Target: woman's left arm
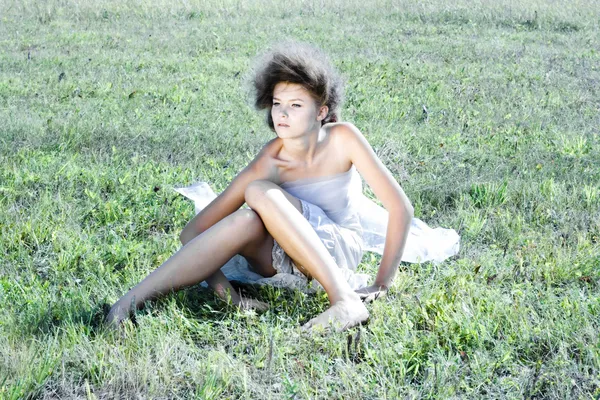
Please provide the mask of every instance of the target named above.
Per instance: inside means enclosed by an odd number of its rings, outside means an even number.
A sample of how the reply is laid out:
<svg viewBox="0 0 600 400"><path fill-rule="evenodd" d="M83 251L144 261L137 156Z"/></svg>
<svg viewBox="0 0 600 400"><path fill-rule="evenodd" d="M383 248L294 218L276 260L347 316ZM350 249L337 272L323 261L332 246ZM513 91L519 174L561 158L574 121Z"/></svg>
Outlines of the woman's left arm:
<svg viewBox="0 0 600 400"><path fill-rule="evenodd" d="M369 295L378 291L385 292L392 282L401 260L413 215L413 207L401 187L375 153L363 134L353 125L349 123L340 123L338 127L340 135L352 162L388 212L389 217L384 250L377 276L373 285L362 291Z"/></svg>

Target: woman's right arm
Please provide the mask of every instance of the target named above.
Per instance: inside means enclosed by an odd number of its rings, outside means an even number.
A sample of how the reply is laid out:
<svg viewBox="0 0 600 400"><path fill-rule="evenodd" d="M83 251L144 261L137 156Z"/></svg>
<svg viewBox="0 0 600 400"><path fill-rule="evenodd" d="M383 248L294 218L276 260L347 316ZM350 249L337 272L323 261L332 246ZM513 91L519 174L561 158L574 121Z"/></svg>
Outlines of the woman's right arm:
<svg viewBox="0 0 600 400"><path fill-rule="evenodd" d="M269 168L266 164L270 152L269 149L273 141L266 144L261 151L250 164L246 167L236 176L225 190L220 194L189 222L180 234L180 239L183 245L190 241L201 233L205 231L221 220L239 209L245 202L245 190L249 183L255 180L268 178L269 172Z"/></svg>

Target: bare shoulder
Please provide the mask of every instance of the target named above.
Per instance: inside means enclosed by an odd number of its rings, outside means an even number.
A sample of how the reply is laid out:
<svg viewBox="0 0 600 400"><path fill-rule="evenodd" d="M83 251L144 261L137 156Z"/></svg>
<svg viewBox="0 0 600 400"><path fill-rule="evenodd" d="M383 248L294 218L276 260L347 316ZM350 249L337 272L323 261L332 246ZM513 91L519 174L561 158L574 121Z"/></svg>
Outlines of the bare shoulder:
<svg viewBox="0 0 600 400"><path fill-rule="evenodd" d="M349 122L339 122L335 123L327 124L327 127L332 138L337 148L341 150L346 154L350 155L355 151L357 146L362 147L368 146L368 142L360 130L353 124Z"/></svg>
<svg viewBox="0 0 600 400"><path fill-rule="evenodd" d="M400 209L413 209L403 190L387 168L381 161L361 131L352 123L344 122L335 125L336 133L344 149L359 172L381 202L388 211Z"/></svg>
<svg viewBox="0 0 600 400"><path fill-rule="evenodd" d="M327 143L326 157L328 161L327 163L336 165L335 170L339 172L347 170L352 165L352 161L348 150L348 145L349 135L351 135L352 124L345 122L326 123L322 128L326 131Z"/></svg>
<svg viewBox="0 0 600 400"><path fill-rule="evenodd" d="M260 160L264 161L276 156L279 152L283 146L281 138L276 137L265 144L257 156Z"/></svg>
<svg viewBox="0 0 600 400"><path fill-rule="evenodd" d="M349 122L338 122L325 125L327 128L332 138L339 142L343 143L348 140L352 140L357 138L357 136L363 137L363 135L357 127L353 124Z"/></svg>
<svg viewBox="0 0 600 400"><path fill-rule="evenodd" d="M277 156L282 146L281 138L274 138L265 144L259 153L255 157L248 167L248 172L252 175L253 179L252 180L264 179L269 180L273 180L277 175L278 166L277 163Z"/></svg>

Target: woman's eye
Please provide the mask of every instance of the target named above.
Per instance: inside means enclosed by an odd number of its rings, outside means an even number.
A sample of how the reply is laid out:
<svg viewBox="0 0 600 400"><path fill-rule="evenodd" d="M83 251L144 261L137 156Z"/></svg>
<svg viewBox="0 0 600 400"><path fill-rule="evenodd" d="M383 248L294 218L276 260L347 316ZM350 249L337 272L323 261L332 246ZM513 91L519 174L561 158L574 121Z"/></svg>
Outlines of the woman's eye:
<svg viewBox="0 0 600 400"><path fill-rule="evenodd" d="M300 104L295 104L291 105L294 106L298 108L302 107L301 106Z"/></svg>
<svg viewBox="0 0 600 400"><path fill-rule="evenodd" d="M275 102L274 102L273 105L273 107L277 106L281 103Z"/></svg>

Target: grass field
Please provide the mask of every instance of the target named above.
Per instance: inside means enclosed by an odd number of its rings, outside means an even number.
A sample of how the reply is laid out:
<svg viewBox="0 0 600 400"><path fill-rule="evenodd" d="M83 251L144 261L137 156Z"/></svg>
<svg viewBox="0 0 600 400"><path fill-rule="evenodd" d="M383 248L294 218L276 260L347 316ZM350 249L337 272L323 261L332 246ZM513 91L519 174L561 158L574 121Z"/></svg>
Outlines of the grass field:
<svg viewBox="0 0 600 400"><path fill-rule="evenodd" d="M442 2L376 1L232 1L1 0L0 9L0 398L259 398L410 398L475 398L598 399L600 395L600 3L568 0L519 2L515 0ZM454 227L462 236L460 255L441 264L402 265L389 295L369 306L371 322L344 334L302 335L299 325L328 306L327 297L263 287L253 294L271 306L263 315L235 310L199 286L168 296L136 314L137 327L129 323L122 333L107 332L100 324L105 309L179 248L178 234L193 214L193 205L171 189L203 180L219 193L272 135L249 101L247 78L255 56L277 41L290 38L310 42L325 50L346 79L346 101L341 115L362 131L411 199L417 216L433 226ZM367 253L359 269L375 274L379 257Z"/></svg>

